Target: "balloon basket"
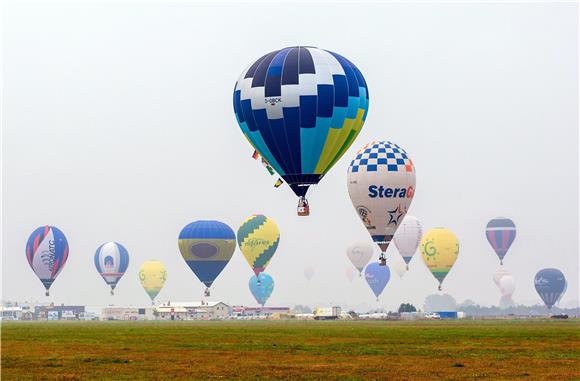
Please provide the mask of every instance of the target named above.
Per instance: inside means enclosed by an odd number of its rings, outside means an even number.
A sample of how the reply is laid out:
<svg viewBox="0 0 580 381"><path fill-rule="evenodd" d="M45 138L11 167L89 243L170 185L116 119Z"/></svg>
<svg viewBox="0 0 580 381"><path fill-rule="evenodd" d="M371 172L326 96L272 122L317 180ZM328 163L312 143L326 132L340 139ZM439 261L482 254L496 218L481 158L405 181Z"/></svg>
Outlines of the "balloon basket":
<svg viewBox="0 0 580 381"><path fill-rule="evenodd" d="M49 296L49 292L48 290L45 292L45 296L49 297L47 296Z"/></svg>
<svg viewBox="0 0 580 381"><path fill-rule="evenodd" d="M310 215L310 211L309 206L307 199L303 196L301 196L298 203L297 210L297 215L300 216L308 216Z"/></svg>

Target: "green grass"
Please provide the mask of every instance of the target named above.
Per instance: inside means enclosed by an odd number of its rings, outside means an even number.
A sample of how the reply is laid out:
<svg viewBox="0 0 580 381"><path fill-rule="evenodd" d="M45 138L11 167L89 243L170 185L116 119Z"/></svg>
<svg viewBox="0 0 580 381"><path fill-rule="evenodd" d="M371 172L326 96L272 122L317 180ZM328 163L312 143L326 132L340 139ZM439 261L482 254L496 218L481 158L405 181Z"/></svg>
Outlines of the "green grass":
<svg viewBox="0 0 580 381"><path fill-rule="evenodd" d="M211 322L3 322L2 327L2 380L62 380L221 379L335 379L346 380L381 379L405 380L528 379L580 380L579 360L580 328L578 320L558 321L543 320L527 321L493 321L367 322L269 322L265 321Z"/></svg>

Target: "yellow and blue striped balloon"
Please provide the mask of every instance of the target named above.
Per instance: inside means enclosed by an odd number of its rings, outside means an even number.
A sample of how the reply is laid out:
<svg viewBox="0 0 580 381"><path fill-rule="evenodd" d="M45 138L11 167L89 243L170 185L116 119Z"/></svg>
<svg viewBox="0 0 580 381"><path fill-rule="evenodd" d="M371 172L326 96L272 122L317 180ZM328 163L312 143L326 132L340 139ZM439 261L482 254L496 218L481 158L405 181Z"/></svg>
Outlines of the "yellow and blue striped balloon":
<svg viewBox="0 0 580 381"><path fill-rule="evenodd" d="M180 233L178 240L179 249L186 263L198 278L207 288L211 287L215 280L229 262L235 250L235 235L233 230L226 224L220 221L208 220L199 220L191 223L184 227Z"/></svg>
<svg viewBox="0 0 580 381"><path fill-rule="evenodd" d="M256 275L257 276L265 269L275 252L278 246L280 237L278 226L272 219L262 215L252 215L242 222L237 233L237 240L241 251Z"/></svg>

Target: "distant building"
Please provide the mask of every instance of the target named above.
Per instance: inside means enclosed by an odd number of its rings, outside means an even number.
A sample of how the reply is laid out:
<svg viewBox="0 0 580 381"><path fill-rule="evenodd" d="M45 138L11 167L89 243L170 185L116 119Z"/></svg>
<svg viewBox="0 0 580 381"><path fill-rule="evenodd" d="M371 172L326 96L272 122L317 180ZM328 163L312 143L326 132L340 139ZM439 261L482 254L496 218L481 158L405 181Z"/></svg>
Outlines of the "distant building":
<svg viewBox="0 0 580 381"><path fill-rule="evenodd" d="M35 320L78 320L81 315L85 313L85 306L64 306L66 305L55 306L51 304L46 306L35 306L34 312L34 316Z"/></svg>
<svg viewBox="0 0 580 381"><path fill-rule="evenodd" d="M103 308L101 315L101 320L207 320L224 319L229 317L231 309L228 305L222 302L170 302L160 306L136 307L111 307Z"/></svg>
<svg viewBox="0 0 580 381"><path fill-rule="evenodd" d="M102 309L101 316L101 320L127 320L125 321L134 320L155 320L155 312L156 308L152 306L147 307L107 307Z"/></svg>
<svg viewBox="0 0 580 381"><path fill-rule="evenodd" d="M255 318L259 317L276 319L285 318L289 316L291 312L289 307L255 307L237 306L233 306L232 309L232 315L236 317L242 317Z"/></svg>
<svg viewBox="0 0 580 381"><path fill-rule="evenodd" d="M198 302L170 302L166 305L158 307L158 311L160 318L166 320L168 316L171 320L171 309L173 309L174 319L189 320L211 320L228 318L231 314L231 310L230 306L222 302L209 302L202 301Z"/></svg>

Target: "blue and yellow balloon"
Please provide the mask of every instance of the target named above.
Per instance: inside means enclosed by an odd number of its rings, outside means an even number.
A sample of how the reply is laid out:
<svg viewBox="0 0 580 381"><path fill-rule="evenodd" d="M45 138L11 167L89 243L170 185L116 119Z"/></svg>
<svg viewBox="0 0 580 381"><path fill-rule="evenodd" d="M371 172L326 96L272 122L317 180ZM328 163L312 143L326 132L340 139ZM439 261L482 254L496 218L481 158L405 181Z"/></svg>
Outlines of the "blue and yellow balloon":
<svg viewBox="0 0 580 381"><path fill-rule="evenodd" d="M206 286L205 295L210 296L209 289L215 280L229 262L235 250L236 242L235 232L227 225L219 221L209 220L200 220L189 224L183 228L179 235L178 244L182 256L190 268L202 283Z"/></svg>
<svg viewBox="0 0 580 381"><path fill-rule="evenodd" d="M233 96L233 106L237 121L243 133L253 147L274 169L286 182L300 199L299 205L304 205L306 194L310 186L318 183L347 150L362 129L369 108L369 96L366 81L357 67L341 55L313 47L295 46L274 51L263 56L243 71L236 84Z"/></svg>

